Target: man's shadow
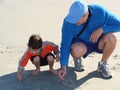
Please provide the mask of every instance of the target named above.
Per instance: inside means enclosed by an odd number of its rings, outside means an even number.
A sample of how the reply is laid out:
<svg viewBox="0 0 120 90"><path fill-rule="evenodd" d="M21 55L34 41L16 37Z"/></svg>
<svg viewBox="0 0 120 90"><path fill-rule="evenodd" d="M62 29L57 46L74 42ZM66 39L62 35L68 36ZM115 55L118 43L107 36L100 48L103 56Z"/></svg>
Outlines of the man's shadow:
<svg viewBox="0 0 120 90"><path fill-rule="evenodd" d="M49 71L42 71L38 74L36 76L32 76L31 74L31 70L25 71L23 73L23 77L22 81L18 81L16 76L17 74L17 72L16 72L6 75L0 77L0 90L73 90L78 87L80 86L90 79L95 78L102 78L100 74L96 71L93 71L91 72L87 75L83 77L82 77L78 80L77 81L77 76L74 71L72 67L69 67L67 73L67 75L66 75L64 80L62 81L61 81L57 78L59 77L54 75Z"/></svg>

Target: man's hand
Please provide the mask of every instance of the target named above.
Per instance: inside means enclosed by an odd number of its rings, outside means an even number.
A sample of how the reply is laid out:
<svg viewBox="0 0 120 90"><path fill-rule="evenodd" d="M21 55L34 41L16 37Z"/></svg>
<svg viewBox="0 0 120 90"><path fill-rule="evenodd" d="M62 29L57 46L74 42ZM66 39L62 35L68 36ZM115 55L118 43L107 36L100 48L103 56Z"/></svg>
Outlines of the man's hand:
<svg viewBox="0 0 120 90"><path fill-rule="evenodd" d="M58 74L60 80L64 80L64 76L66 75L66 66L62 66Z"/></svg>
<svg viewBox="0 0 120 90"><path fill-rule="evenodd" d="M93 41L91 42L96 43L101 35L102 35L103 31L103 29L101 28L99 28L93 32L90 37L90 41Z"/></svg>

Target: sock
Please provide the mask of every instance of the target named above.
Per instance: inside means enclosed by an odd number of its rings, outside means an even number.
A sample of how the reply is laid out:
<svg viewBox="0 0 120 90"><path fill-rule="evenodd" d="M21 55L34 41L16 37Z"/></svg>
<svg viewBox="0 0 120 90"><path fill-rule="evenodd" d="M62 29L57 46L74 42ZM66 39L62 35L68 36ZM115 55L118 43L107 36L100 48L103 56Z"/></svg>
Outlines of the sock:
<svg viewBox="0 0 120 90"><path fill-rule="evenodd" d="M100 61L100 66L102 64L106 64L106 62Z"/></svg>

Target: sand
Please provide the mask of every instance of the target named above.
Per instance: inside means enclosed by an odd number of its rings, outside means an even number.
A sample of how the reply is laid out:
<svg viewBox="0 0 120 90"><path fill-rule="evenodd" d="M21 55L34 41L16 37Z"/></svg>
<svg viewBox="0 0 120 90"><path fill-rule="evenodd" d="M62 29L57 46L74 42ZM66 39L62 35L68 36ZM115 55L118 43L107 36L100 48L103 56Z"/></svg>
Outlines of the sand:
<svg viewBox="0 0 120 90"><path fill-rule="evenodd" d="M67 14L69 7L74 0L0 0L0 90L120 90L119 84L120 78L120 37L120 33L117 33L118 37L118 41L117 46L114 52L111 56L108 62L108 66L113 74L113 78L111 79L106 79L102 78L100 74L96 71L97 65L101 57L102 56L98 54L94 54L88 55L90 56L85 59L83 59L83 63L85 68L85 72L75 72L73 69L73 65L74 65L71 57L70 56L69 64L68 73L66 76L64 81L60 81L57 76L56 76L52 74L48 71L48 66L45 66L41 67L41 71L38 75L34 76L31 75L31 71L36 67L29 62L28 64L25 68L25 70L23 74L23 79L21 82L17 80L16 73L17 75L17 70L18 62L21 57L26 49L29 36L34 33L40 34L43 39L43 40L47 40L52 41L59 45L60 45L61 35L61 29L64 16ZM103 5L109 9L118 16L120 16L120 9L118 9L120 1L118 0L114 0L114 2L109 0L86 0L84 1L88 4L95 3ZM60 67L60 66L59 62L55 62L54 66L57 71Z"/></svg>

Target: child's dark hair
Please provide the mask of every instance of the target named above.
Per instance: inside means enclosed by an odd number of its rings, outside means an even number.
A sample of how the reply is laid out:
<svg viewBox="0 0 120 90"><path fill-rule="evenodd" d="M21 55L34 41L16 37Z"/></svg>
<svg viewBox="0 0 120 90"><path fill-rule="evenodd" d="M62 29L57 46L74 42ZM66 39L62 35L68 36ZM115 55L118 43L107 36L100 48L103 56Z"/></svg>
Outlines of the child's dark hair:
<svg viewBox="0 0 120 90"><path fill-rule="evenodd" d="M43 44L42 38L38 35L34 34L30 36L28 44L28 47L31 47L33 49L38 49L42 47L42 42Z"/></svg>

